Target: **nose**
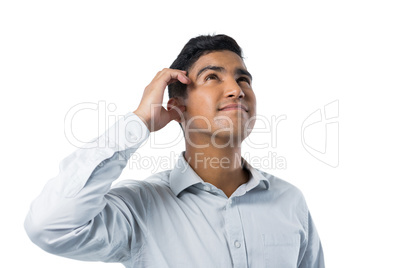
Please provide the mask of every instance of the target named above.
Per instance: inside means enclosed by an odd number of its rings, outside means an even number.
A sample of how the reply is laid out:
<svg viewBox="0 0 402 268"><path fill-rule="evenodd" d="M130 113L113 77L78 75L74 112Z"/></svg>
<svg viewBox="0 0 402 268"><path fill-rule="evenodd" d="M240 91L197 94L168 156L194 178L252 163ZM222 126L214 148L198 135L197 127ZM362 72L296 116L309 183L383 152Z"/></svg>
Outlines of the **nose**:
<svg viewBox="0 0 402 268"><path fill-rule="evenodd" d="M227 81L225 89L225 97L232 98L243 98L245 95L242 89L235 79L230 79L230 81Z"/></svg>

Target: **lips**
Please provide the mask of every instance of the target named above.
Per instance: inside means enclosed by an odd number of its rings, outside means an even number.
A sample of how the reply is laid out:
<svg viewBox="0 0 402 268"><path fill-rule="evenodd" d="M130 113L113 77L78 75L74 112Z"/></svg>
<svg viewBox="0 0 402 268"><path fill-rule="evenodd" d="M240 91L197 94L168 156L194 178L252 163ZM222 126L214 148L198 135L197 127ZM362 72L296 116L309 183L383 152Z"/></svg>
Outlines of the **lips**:
<svg viewBox="0 0 402 268"><path fill-rule="evenodd" d="M243 110L247 112L248 112L247 106L246 108L244 105L240 104L233 103L235 104L230 104L226 105L219 109L217 110L222 111L239 110Z"/></svg>

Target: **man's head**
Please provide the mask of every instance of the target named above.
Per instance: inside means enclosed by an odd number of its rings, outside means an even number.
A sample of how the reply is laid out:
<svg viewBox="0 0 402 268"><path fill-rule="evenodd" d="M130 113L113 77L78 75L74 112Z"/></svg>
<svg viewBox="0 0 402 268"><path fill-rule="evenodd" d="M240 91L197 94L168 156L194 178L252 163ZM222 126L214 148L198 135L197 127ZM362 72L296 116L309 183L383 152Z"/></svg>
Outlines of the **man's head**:
<svg viewBox="0 0 402 268"><path fill-rule="evenodd" d="M234 39L226 35L221 34L219 35L204 35L193 38L189 40L175 60L170 67L172 69L176 69L183 70L188 72L191 67L200 57L208 53L215 51L221 51L226 50L231 51L235 53L242 59L242 50ZM186 97L186 91L187 85L177 82L168 86L168 90L169 98L178 97Z"/></svg>
<svg viewBox="0 0 402 268"><path fill-rule="evenodd" d="M251 84L252 78L243 61L241 49L233 38L224 35L202 36L191 39L185 46L170 68L186 71L191 83L187 85L177 82L169 86L169 103L173 106L186 106L180 121L183 125L187 142L194 141L198 144L213 140L221 144L227 144L228 140L236 139L238 144L247 136L253 127L256 113L256 99Z"/></svg>

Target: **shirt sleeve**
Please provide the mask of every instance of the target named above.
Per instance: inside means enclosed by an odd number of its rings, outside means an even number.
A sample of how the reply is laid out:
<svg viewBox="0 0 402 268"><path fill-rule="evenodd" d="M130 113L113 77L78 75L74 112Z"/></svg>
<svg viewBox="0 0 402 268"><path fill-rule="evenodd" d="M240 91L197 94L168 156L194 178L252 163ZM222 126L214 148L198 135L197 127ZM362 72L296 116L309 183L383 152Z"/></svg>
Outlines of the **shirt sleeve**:
<svg viewBox="0 0 402 268"><path fill-rule="evenodd" d="M324 258L323 251L318 233L315 226L311 216L310 212L308 212L307 229L307 240L302 257L300 264L297 266L300 268L325 268Z"/></svg>
<svg viewBox="0 0 402 268"><path fill-rule="evenodd" d="M107 194L111 187L112 182L118 178L125 167L129 158L149 136L149 130L141 120L134 113L129 113L122 117L100 137L80 148L60 162L60 170L58 175L47 183L42 192L32 203L24 224L27 234L33 242L46 251L66 257L89 261L121 262L130 257L131 251L140 246L140 242L133 244L136 240L133 228L137 223L133 222L132 212L118 196Z"/></svg>

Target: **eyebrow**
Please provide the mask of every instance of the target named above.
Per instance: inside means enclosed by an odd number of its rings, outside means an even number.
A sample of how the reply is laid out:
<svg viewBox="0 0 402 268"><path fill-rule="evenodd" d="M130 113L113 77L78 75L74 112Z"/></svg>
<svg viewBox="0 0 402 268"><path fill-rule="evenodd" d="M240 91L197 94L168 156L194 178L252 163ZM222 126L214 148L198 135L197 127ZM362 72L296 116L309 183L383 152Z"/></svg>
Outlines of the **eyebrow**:
<svg viewBox="0 0 402 268"><path fill-rule="evenodd" d="M212 70L220 72L224 72L226 71L224 67L209 65L205 67L198 71L196 78L198 79L199 76L204 72L208 70ZM235 71L235 74L240 75L244 75L248 76L252 81L252 75L245 69L241 68L237 68Z"/></svg>

